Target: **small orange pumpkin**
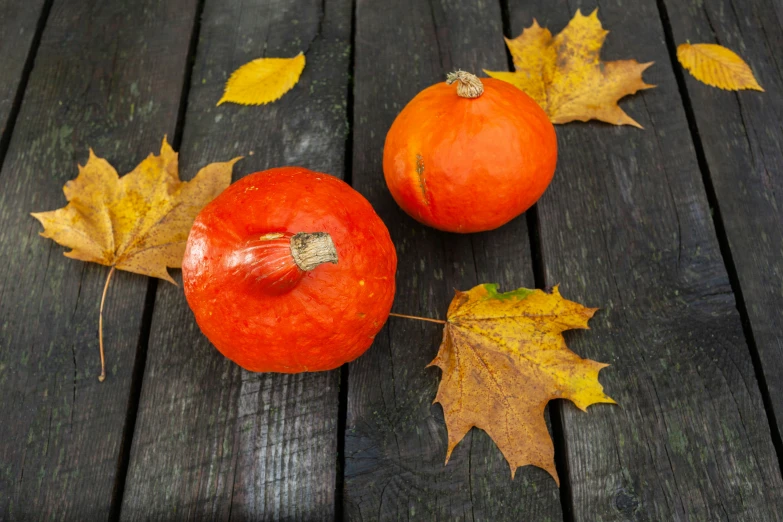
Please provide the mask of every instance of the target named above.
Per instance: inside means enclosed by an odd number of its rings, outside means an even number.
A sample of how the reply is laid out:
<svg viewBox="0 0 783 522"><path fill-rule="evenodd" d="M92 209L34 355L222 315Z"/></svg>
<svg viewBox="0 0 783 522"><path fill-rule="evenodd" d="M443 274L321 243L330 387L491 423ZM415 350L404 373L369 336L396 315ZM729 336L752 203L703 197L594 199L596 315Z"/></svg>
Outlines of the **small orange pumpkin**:
<svg viewBox="0 0 783 522"><path fill-rule="evenodd" d="M395 290L396 253L386 227L363 196L335 177L298 167L282 167L252 174L234 183L199 213L190 232L182 265L185 296L202 331L221 353L244 368L252 371L292 373L333 369L356 358L368 349L389 315Z"/></svg>
<svg viewBox="0 0 783 522"><path fill-rule="evenodd" d="M460 70L448 75L447 81L428 87L411 100L394 121L387 135L384 149L383 166L387 186L397 203L412 217L425 224L444 231L467 233L489 230L499 227L525 211L541 197L553 177L557 156L557 144L555 131L545 112L527 94L508 83L490 78L480 80L473 75Z"/></svg>

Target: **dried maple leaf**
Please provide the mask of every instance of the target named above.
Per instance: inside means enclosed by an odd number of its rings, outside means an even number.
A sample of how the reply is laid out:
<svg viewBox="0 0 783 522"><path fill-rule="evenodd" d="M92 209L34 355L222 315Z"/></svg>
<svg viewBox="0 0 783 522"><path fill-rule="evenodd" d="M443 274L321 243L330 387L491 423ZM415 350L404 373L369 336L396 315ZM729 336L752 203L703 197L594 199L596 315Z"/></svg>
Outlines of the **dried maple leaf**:
<svg viewBox="0 0 783 522"><path fill-rule="evenodd" d="M735 91L745 89L764 91L755 78L750 68L742 58L732 51L722 46L714 44L696 44L684 43L677 47L677 57L682 66L688 70L696 79L708 85L722 89Z"/></svg>
<svg viewBox="0 0 783 522"><path fill-rule="evenodd" d="M546 404L553 399L569 399L583 411L594 403L616 403L605 394L598 380L598 372L608 365L579 357L566 347L562 332L571 329L588 329L587 323L596 310L562 298L556 286L552 294L523 288L505 293L497 293L497 285L483 284L465 292L457 292L449 307L442 343L437 357L430 364L440 367L443 373L435 401L442 405L448 432L447 463L454 448L473 426L485 430L495 442L510 465L512 479L518 466L532 464L548 471L559 485L554 459L554 448L546 426L544 412Z"/></svg>
<svg viewBox="0 0 783 522"><path fill-rule="evenodd" d="M566 27L554 38L548 29L540 27L536 21L515 39L505 39L515 66L515 72L495 71L485 71L489 76L511 83L531 96L546 112L553 123L560 124L576 120L583 121L595 119L616 125L631 125L641 128L639 124L625 113L617 104L620 98L655 86L644 83L641 73L654 62L641 64L634 60L625 60L606 62L600 61L600 50L609 31L603 29L595 11L585 18L578 9L576 14Z"/></svg>
<svg viewBox="0 0 783 522"><path fill-rule="evenodd" d="M217 105L228 102L246 105L260 105L269 103L277 100L296 85L305 66L305 55L301 53L293 58L262 58L254 60L242 66L233 72L226 84L223 97L218 101Z"/></svg>
<svg viewBox="0 0 783 522"><path fill-rule="evenodd" d="M115 268L163 279L176 284L167 271L167 267L180 268L189 231L198 212L230 184L233 165L240 157L227 162L211 164L201 169L191 182L181 182L178 176L178 156L164 138L159 156L150 155L131 172L121 178L107 161L96 156L91 149L86 166L80 166L77 178L66 183L63 189L69 204L58 210L31 214L45 227L41 235L71 249L64 256L112 267L107 277L101 302L99 331L102 369L100 381L105 378L102 331L103 306L109 282Z"/></svg>

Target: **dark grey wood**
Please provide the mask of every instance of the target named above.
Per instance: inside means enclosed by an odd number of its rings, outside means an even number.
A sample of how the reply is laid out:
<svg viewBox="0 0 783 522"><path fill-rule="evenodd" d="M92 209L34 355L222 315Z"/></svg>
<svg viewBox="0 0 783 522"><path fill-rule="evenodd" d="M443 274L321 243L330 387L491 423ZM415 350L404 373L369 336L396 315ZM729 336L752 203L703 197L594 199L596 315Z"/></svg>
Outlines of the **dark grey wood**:
<svg viewBox="0 0 783 522"><path fill-rule="evenodd" d="M442 233L418 224L397 207L385 186L382 170L382 153L385 135L397 114L412 97L425 87L445 79L445 74L458 67L480 73L481 68L506 69L507 63L503 46L500 4L495 2L451 1L418 1L382 2L358 0L356 22L353 185L369 199L389 227L399 257L395 312L443 319L455 289L468 289L481 282L498 282L504 290L534 285L525 217L521 217L498 230L486 234L462 235ZM350 520L561 520L559 492L549 474L535 467L520 468L512 482L507 462L485 432L473 429L457 447L448 465L444 467L447 439L441 406L432 404L440 377L438 368L424 368L434 357L442 337L441 326L391 317L370 351L350 365L345 453L345 517Z"/></svg>
<svg viewBox="0 0 783 522"><path fill-rule="evenodd" d="M15 0L0 0L0 61L3 67L3 72L0 76L0 155L2 151L2 145L9 137L6 133L10 114L22 88L23 76L28 64L35 52L34 45L37 30L44 14L45 0L34 0L22 2ZM0 165L3 157L0 156Z"/></svg>
<svg viewBox="0 0 783 522"><path fill-rule="evenodd" d="M747 91L735 93L718 90L698 82L684 70L685 83L723 222L762 367L779 433L783 432L783 288L780 283L783 272L783 170L783 12L783 2L769 0L665 2L675 42L718 43L736 51L748 62L766 93Z"/></svg>
<svg viewBox="0 0 783 522"><path fill-rule="evenodd" d="M719 248L655 1L603 0L598 3L540 0L533 2L511 2L511 29L516 35L535 18L556 33L563 28L579 6L586 15L597 5L601 19L610 32L603 54L606 59L632 58L657 62L644 76L658 87L630 98L621 104L646 130L592 123L559 126L559 169L549 190L539 203L542 250L547 284L560 283L562 295L602 309L591 322L592 331L568 334L570 347L581 355L613 364L600 374L606 390L621 406L594 406L585 414L567 404L563 416L575 520L727 520L779 520L783 514L783 493L780 472L754 371Z"/></svg>
<svg viewBox="0 0 783 522"><path fill-rule="evenodd" d="M180 288L159 284L156 300L146 368L121 515L124 520L200 519L211 520L332 520L335 510L339 371L293 375L249 373L222 357L201 334ZM263 169L286 165L298 165L342 177L347 134L347 100L349 87L351 0L264 0L206 0L188 102L180 160L185 176L193 176L201 165L243 154L245 158L235 166L235 178ZM238 66L258 57L289 57L305 50L307 63L299 84L281 99L267 106L249 107L227 104L215 107L228 77Z"/></svg>
<svg viewBox="0 0 783 522"><path fill-rule="evenodd" d="M126 416L148 282L146 277L121 272L115 275L108 293L105 314L105 335L108 379L99 384L98 327L99 303L108 268L63 258L64 249L50 240L37 237L41 227L28 213L59 208L66 203L61 186L77 175L76 163L87 161L89 146L125 173L159 146L163 134L174 134L196 4L195 0L149 1L99 0L63 0L54 2L41 42L0 177L0 386L0 520L56 519L61 520L106 520L115 494Z"/></svg>

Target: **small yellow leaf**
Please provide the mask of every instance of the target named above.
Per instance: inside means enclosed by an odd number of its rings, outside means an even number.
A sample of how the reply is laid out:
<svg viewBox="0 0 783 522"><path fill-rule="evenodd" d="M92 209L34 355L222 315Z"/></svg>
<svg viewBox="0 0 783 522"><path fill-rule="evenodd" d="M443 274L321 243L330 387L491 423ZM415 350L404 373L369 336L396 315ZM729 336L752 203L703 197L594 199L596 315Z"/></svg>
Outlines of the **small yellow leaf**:
<svg viewBox="0 0 783 522"><path fill-rule="evenodd" d="M606 62L600 61L600 50L609 31L604 30L597 16L597 10L588 16L583 16L579 10L566 27L554 38L548 29L540 27L536 21L515 39L506 39L506 43L513 58L515 72L485 71L489 76L511 83L531 96L545 111L553 123L560 124L576 120L583 121L595 119L616 125L631 125L641 128L639 124L625 113L616 103L623 97L653 87L642 80L642 72L650 66L653 62L641 64L634 60L625 60Z"/></svg>
<svg viewBox="0 0 783 522"><path fill-rule="evenodd" d="M523 288L503 293L497 292L497 285L484 283L466 292L457 292L449 307L442 343L438 354L431 364L439 367L443 373L435 401L442 405L448 432L447 462L453 450L472 427L483 428L495 442L510 465L512 479L518 466L531 464L544 469L559 483L554 461L554 449L544 418L545 405L552 399L569 399L583 411L594 403L616 403L605 394L598 380L598 372L608 365L580 357L567 348L562 334L564 330L588 328L587 323L597 310L562 298L556 286L552 294Z"/></svg>
<svg viewBox="0 0 783 522"><path fill-rule="evenodd" d="M708 85L731 91L746 89L756 90L764 92L763 88L759 85L750 68L742 58L732 51L722 46L714 44L696 44L684 43L677 47L677 56L680 63L685 68L698 80Z"/></svg>
<svg viewBox="0 0 783 522"><path fill-rule="evenodd" d="M224 94L217 105L228 102L246 105L263 105L277 100L296 85L305 66L305 55L301 53L293 58L262 58L254 60L238 68L227 81Z"/></svg>

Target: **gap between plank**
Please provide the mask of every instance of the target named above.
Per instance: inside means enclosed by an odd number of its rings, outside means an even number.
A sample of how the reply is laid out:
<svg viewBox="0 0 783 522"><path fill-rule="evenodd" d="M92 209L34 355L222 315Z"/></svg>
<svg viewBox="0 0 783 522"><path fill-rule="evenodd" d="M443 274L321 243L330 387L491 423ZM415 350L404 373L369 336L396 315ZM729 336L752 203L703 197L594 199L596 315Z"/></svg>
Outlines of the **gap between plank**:
<svg viewBox="0 0 783 522"><path fill-rule="evenodd" d="M351 6L350 34L349 47L350 45L349 58L349 64L348 81L346 99L346 122L345 153L344 160L343 179L347 184L352 185L353 126L354 110L354 85L355 51L356 15L357 5L356 0L353 0Z"/></svg>
<svg viewBox="0 0 783 522"><path fill-rule="evenodd" d="M141 327L131 378L130 390L117 465L117 471L113 490L108 519L112 521L119 521L122 502L130 459L130 453L136 422L141 391L141 387L146 361L148 344L151 328L155 297L157 286L157 279L149 277L145 298L145 302L142 316Z"/></svg>
<svg viewBox="0 0 783 522"><path fill-rule="evenodd" d="M740 315L743 332L748 346L753 366L769 425L771 438L777 455L780 469L783 474L783 440L779 431L760 357L751 325L736 266L734 262L717 195L711 178L711 174L697 124L694 110L687 88L685 74L676 57L676 44L667 9L664 0L656 0L668 50L683 105L709 205L712 210L712 217L721 253L735 299L737 309Z"/></svg>
<svg viewBox="0 0 783 522"><path fill-rule="evenodd" d="M349 374L349 366L347 362L341 367L340 372L338 399L337 446L337 455L334 500L334 515L336 522L344 519L345 449L345 444L347 417ZM345 182L352 186L353 136L354 114L354 81L355 59L356 23L357 1L353 0L351 4L349 67L346 101L346 121L347 129L345 141L345 150L343 176Z"/></svg>
<svg viewBox="0 0 783 522"><path fill-rule="evenodd" d="M157 278L149 278L145 298L138 344L133 368L126 416L117 464L117 469L110 507L109 516L110 521L120 520L127 475L129 469L131 448L135 430L142 386L145 370L158 282ZM188 48L180 101L174 135L171 143L174 150L179 150L182 139L192 75L205 0L197 0L194 16L194 21Z"/></svg>
<svg viewBox="0 0 783 522"><path fill-rule="evenodd" d="M566 400L552 400L548 404L554 450L555 467L560 480L559 496L561 507L563 522L574 522L573 499L567 453L567 443L563 418ZM540 223L537 205L533 205L526 213L527 222L535 285L537 289L546 290L546 277L543 259L540 235Z"/></svg>
<svg viewBox="0 0 783 522"><path fill-rule="evenodd" d="M345 363L340 369L338 400L337 446L337 461L334 503L334 520L339 521L344 520L344 509L343 505L344 495L345 443L347 415L348 392L349 364Z"/></svg>
<svg viewBox="0 0 783 522"><path fill-rule="evenodd" d="M564 431L563 414L564 400L555 400L548 403L548 407L552 431L552 437L555 453L555 465L560 481L559 497L562 511L563 522L574 522L572 492L567 457L567 445ZM546 289L546 277L540 237L540 223L537 203L525 212L527 224L533 269L535 289ZM499 0L502 20L502 28L505 37L512 38L508 0ZM506 46L507 67L509 71L515 70L512 56Z"/></svg>
<svg viewBox="0 0 783 522"><path fill-rule="evenodd" d="M54 0L45 0L38 20L33 38L31 42L29 51L21 74L20 81L9 112L6 128L0 138L0 167L2 167L10 142L10 141L21 106L40 43L43 31L46 25L52 5Z"/></svg>
<svg viewBox="0 0 783 522"><path fill-rule="evenodd" d="M560 486L559 493L563 522L574 522L573 498L567 454L567 443L563 418L567 400L550 400L548 407L551 425L555 465L557 473L560 479ZM541 244L539 215L537 205L533 205L526 213L535 285L537 289L546 290L546 277Z"/></svg>

